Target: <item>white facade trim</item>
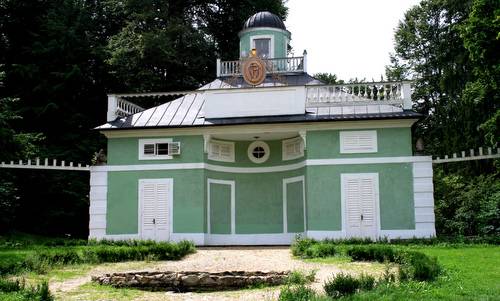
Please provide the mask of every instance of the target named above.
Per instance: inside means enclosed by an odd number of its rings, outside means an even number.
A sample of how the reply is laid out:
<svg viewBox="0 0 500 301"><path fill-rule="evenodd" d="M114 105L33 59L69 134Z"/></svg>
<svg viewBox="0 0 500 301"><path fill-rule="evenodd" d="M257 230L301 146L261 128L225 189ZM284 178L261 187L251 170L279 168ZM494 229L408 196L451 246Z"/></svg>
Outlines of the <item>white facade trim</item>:
<svg viewBox="0 0 500 301"><path fill-rule="evenodd" d="M231 201L230 199L231 207L231 234L234 234L236 225L235 222L235 181L229 180L224 180L208 178L207 181L207 233L211 234L210 219L211 208L210 191L210 184L214 184L229 185L231 190Z"/></svg>
<svg viewBox="0 0 500 301"><path fill-rule="evenodd" d="M279 132L326 130L339 130L356 129L379 128L399 128L410 127L419 119L400 119L398 120L381 120L359 121L313 122L302 122L283 124L256 124L238 125L214 126L206 125L202 127L168 128L135 129L119 130L99 130L108 138L141 137L171 136L188 135L213 135L236 134L251 134L265 132Z"/></svg>
<svg viewBox="0 0 500 301"><path fill-rule="evenodd" d="M306 237L311 238L318 240L329 239L344 239L345 235L344 231L314 231L316 230L310 230L306 231Z"/></svg>
<svg viewBox="0 0 500 301"><path fill-rule="evenodd" d="M173 230L173 203L174 201L173 196L174 182L173 178L163 178L151 179L139 179L138 182L138 234L137 234L139 238L142 238L142 205L143 207L142 199L141 186L144 183L165 183L169 186L168 199L168 226L169 228L167 241L172 234Z"/></svg>
<svg viewBox="0 0 500 301"><path fill-rule="evenodd" d="M429 157L425 157L429 160L413 163L413 195L414 201L415 223L415 231L418 232L419 237L433 237L436 235L435 226L434 204L433 191L433 178L432 159Z"/></svg>
<svg viewBox="0 0 500 301"><path fill-rule="evenodd" d="M242 30L238 33L238 37L242 38L241 37L241 35L242 35L249 32L261 31L265 30L266 31L271 31L284 33L287 37L291 34L290 33L288 30L284 30L279 28L271 27L253 27L249 28Z"/></svg>
<svg viewBox="0 0 500 301"><path fill-rule="evenodd" d="M293 241L297 235L301 234L303 233L277 233L275 234L233 234L229 235L221 234L210 234L206 235L205 240L205 245L290 245Z"/></svg>
<svg viewBox="0 0 500 301"><path fill-rule="evenodd" d="M139 150L138 148L139 160L161 160L172 159L172 155L148 155L144 154L144 148L145 144L171 143L172 142L172 138L160 138L156 139L139 139L138 144Z"/></svg>
<svg viewBox="0 0 500 301"><path fill-rule="evenodd" d="M299 182L302 182L302 194L303 214L304 230L305 232L307 228L306 215L306 208L305 185L305 177L303 176L299 176L295 177L289 178L284 178L283 181L283 233L288 233L287 214L288 205L287 198L287 184Z"/></svg>
<svg viewBox="0 0 500 301"><path fill-rule="evenodd" d="M346 187L345 183L347 179L352 178L371 178L373 182L374 189L375 195L375 210L374 214L375 218L375 232L374 238L378 237L381 230L380 216L379 193L379 173L341 173L341 207L342 227L342 231L346 237L351 237L348 232L347 219L347 202L346 198L347 194Z"/></svg>
<svg viewBox="0 0 500 301"><path fill-rule="evenodd" d="M377 130L366 130L364 131L339 131L340 152L341 154L366 153L375 153L378 151L377 138ZM369 139L370 145L363 146L361 142L358 140L362 139L360 138ZM348 145L347 141L350 139L357 139L357 145Z"/></svg>
<svg viewBox="0 0 500 301"><path fill-rule="evenodd" d="M91 167L90 180L90 188L89 199L90 203L89 210L89 239L98 239L106 235L107 202L107 195L108 175L107 171L102 171L96 172L93 167Z"/></svg>
<svg viewBox="0 0 500 301"><path fill-rule="evenodd" d="M236 167L222 166L205 163L177 163L155 164L120 165L93 166L92 171L136 171L159 170L171 170L194 169L204 169L214 171L237 173L255 173L278 172L294 170L302 168L306 166L339 165L379 164L394 163L404 163L427 162L432 158L428 156L404 156L400 157L383 157L361 158L324 159L309 159L302 162L287 165L283 165L264 167ZM419 181L417 184L421 184Z"/></svg>

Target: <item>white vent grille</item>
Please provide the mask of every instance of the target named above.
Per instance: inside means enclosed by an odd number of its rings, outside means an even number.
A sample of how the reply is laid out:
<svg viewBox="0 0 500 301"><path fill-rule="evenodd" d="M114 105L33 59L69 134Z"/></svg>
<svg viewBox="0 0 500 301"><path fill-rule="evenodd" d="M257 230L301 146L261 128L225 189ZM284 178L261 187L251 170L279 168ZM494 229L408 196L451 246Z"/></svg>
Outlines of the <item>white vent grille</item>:
<svg viewBox="0 0 500 301"><path fill-rule="evenodd" d="M340 153L373 153L377 152L377 134L376 130L371 130L367 131L344 131L340 132Z"/></svg>
<svg viewBox="0 0 500 301"><path fill-rule="evenodd" d="M303 142L301 137L298 137L290 139L286 140L283 140L282 145L282 157L283 161L296 159L304 156L304 147Z"/></svg>
<svg viewBox="0 0 500 301"><path fill-rule="evenodd" d="M209 144L208 160L209 159L210 160L226 162L235 162L234 142L230 142L222 141L211 140Z"/></svg>

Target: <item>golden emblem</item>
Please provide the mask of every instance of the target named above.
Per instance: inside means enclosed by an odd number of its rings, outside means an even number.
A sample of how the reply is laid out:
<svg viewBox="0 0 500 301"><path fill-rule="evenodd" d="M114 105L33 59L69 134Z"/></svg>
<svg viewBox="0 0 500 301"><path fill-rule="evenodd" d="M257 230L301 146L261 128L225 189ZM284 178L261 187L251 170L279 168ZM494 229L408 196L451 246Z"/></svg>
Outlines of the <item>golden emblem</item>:
<svg viewBox="0 0 500 301"><path fill-rule="evenodd" d="M251 85L255 86L261 84L265 80L266 74L266 68L265 64L263 60L257 57L250 57L244 61L243 66L243 77L246 82Z"/></svg>

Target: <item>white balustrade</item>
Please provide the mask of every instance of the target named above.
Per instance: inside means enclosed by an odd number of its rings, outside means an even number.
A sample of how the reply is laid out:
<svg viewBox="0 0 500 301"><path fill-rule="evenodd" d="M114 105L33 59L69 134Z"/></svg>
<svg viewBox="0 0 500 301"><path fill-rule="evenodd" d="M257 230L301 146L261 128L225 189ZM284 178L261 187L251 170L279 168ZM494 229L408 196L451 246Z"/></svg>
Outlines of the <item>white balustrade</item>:
<svg viewBox="0 0 500 301"><path fill-rule="evenodd" d="M306 93L306 107L313 107L355 105L364 105L381 104L402 106L405 109L411 109L411 91L409 82L381 82L377 83L362 83L334 85L328 85L308 86Z"/></svg>
<svg viewBox="0 0 500 301"><path fill-rule="evenodd" d="M266 72L271 73L282 73L305 72L305 57L287 57L285 58L281 58L263 59L266 66ZM217 76L233 76L242 74L241 69L244 59L240 60L228 61L223 61L217 60Z"/></svg>

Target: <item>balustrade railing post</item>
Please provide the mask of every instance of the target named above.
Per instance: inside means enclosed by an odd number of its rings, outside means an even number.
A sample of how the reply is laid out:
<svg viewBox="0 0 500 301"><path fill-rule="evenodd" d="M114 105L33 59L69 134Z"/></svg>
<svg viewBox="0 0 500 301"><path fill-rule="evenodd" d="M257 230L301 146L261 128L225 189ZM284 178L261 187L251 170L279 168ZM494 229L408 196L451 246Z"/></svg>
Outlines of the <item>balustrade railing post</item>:
<svg viewBox="0 0 500 301"><path fill-rule="evenodd" d="M108 103L107 118L107 122L109 122L114 121L117 117L117 113L116 115L118 103L118 99L115 95L111 94L112 95L108 95Z"/></svg>
<svg viewBox="0 0 500 301"><path fill-rule="evenodd" d="M306 73L307 73L307 52L308 51L304 50L303 55L303 72Z"/></svg>
<svg viewBox="0 0 500 301"><path fill-rule="evenodd" d="M217 58L216 63L216 76L219 77L221 76L221 59L219 58Z"/></svg>
<svg viewBox="0 0 500 301"><path fill-rule="evenodd" d="M412 109L412 105L411 94L412 94L411 87L409 82L403 82L402 87L402 92L401 90L402 95L403 105L403 109L407 110L411 110Z"/></svg>

